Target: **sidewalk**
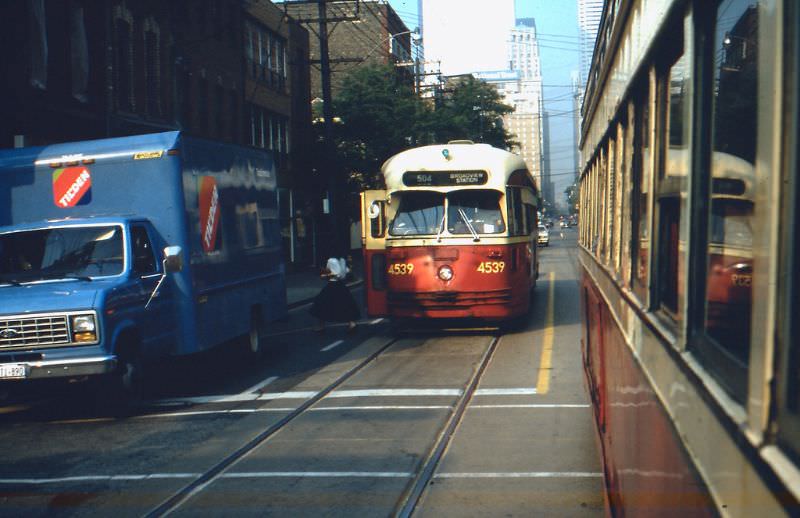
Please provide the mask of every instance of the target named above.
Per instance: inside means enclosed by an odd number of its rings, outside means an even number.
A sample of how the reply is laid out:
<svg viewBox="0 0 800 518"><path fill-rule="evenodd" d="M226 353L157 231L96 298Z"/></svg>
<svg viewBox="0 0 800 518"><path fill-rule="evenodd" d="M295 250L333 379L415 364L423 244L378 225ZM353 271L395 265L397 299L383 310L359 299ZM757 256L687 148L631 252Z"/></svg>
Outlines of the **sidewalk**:
<svg viewBox="0 0 800 518"><path fill-rule="evenodd" d="M290 309L312 302L313 298L317 295L324 286L327 280L320 278L320 272L319 268L311 268L302 271L287 273L286 277L287 291L287 304ZM363 283L363 261L359 250L357 255L353 253L353 265L352 270L346 282L348 287L352 288Z"/></svg>

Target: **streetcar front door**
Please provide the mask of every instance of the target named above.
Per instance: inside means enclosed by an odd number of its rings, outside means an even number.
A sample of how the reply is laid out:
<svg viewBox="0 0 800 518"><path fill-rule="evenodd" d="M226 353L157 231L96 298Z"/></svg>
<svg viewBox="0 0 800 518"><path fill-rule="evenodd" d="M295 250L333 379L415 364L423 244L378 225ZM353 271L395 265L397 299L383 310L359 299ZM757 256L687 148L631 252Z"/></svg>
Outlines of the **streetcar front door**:
<svg viewBox="0 0 800 518"><path fill-rule="evenodd" d="M386 190L369 190L362 192L361 197L362 245L363 249L365 284L365 291L367 312L370 317L382 317L388 315L387 292L387 264L385 246L385 240L387 225Z"/></svg>

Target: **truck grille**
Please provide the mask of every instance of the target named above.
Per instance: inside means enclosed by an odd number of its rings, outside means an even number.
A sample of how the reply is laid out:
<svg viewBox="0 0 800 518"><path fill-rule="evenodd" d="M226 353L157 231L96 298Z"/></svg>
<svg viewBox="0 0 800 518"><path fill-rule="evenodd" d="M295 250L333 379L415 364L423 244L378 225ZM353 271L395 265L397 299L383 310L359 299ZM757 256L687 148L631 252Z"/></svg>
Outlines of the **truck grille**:
<svg viewBox="0 0 800 518"><path fill-rule="evenodd" d="M0 318L0 349L25 347L49 346L70 343L67 315L52 315L50 316L39 316L7 318Z"/></svg>

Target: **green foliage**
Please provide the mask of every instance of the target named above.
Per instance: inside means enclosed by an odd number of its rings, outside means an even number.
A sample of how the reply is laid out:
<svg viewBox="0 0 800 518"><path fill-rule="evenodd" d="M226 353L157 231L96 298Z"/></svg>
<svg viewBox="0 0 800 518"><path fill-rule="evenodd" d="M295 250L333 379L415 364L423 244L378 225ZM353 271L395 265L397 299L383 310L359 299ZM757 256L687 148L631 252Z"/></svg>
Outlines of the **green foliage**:
<svg viewBox="0 0 800 518"><path fill-rule="evenodd" d="M580 211L578 206L579 200L579 188L577 180L563 191L567 199L568 211L569 214L574 214Z"/></svg>
<svg viewBox="0 0 800 518"><path fill-rule="evenodd" d="M379 180L376 173L383 161L398 152L422 141L430 114L425 104L415 96L412 84L404 83L391 66L373 65L356 69L345 79L340 92L334 102L334 112L342 121L335 126L335 138L338 155L349 172L351 181L363 187L375 187Z"/></svg>
<svg viewBox="0 0 800 518"><path fill-rule="evenodd" d="M436 111L436 134L442 142L455 139L468 139L477 142L487 143L496 147L510 149L514 144L509 133L505 129L502 122L503 115L513 112L513 108L502 103L500 96L495 87L472 77L468 77L454 85L450 94L445 96Z"/></svg>
<svg viewBox="0 0 800 518"><path fill-rule="evenodd" d="M502 148L511 148L513 141L502 125L502 116L513 111L512 107L502 104L499 94L493 86L470 77L458 83L435 103L418 98L410 81L398 74L394 67L382 65L369 65L357 68L346 77L334 102L334 113L339 121L334 126L334 136L338 159L345 170L352 190L356 191L380 185L379 169L382 163L391 156L410 147L462 139L484 142Z"/></svg>

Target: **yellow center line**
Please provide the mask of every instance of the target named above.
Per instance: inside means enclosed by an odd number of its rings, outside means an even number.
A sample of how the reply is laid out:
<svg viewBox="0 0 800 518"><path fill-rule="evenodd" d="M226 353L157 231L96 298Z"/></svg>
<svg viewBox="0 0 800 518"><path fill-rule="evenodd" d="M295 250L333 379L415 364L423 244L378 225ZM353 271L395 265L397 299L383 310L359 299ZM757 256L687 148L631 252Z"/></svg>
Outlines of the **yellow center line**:
<svg viewBox="0 0 800 518"><path fill-rule="evenodd" d="M539 372L536 389L537 394L545 394L549 391L550 373L552 369L552 352L554 336L554 329L553 325L554 319L554 288L555 272L550 272L549 277L548 299L545 326L543 334L543 344L540 361Z"/></svg>

